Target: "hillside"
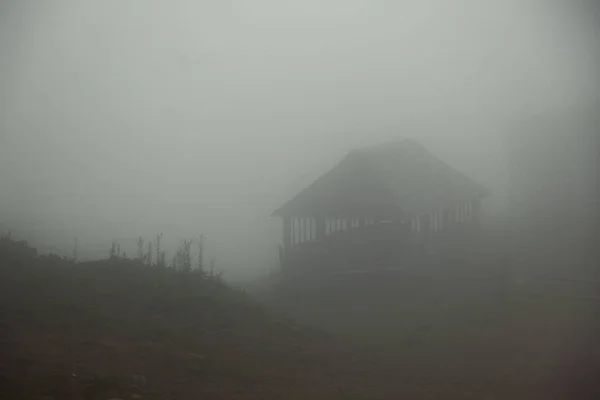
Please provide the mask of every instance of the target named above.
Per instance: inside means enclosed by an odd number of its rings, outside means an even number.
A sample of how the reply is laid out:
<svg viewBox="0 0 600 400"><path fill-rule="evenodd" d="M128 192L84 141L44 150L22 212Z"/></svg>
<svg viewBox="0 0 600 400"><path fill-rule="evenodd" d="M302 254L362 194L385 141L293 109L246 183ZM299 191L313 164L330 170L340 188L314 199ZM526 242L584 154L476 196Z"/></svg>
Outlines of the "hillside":
<svg viewBox="0 0 600 400"><path fill-rule="evenodd" d="M371 285L364 279L347 282L345 294L332 291L342 282L325 281L304 291L307 301L296 299L292 308L288 296L280 294L270 300L282 302L280 309L313 329L298 325L266 308L245 293L197 274L144 266L134 261L118 259L79 264L55 257L39 257L24 244L3 241L0 250L0 399L88 399L97 400L120 399L438 399L521 399L584 398L596 387L594 373L599 357L585 358L582 345L591 331L588 317L599 309L592 303L574 303L551 301L546 297L533 301L511 300L501 308L496 297L491 300L464 287L458 292L405 276L401 278L403 285L395 285L389 275ZM490 312L490 300L499 306L497 310ZM337 336L322 333L314 328L330 331ZM429 294L420 289L430 287Z"/></svg>
<svg viewBox="0 0 600 400"><path fill-rule="evenodd" d="M600 355L598 351L600 299L600 282L591 274L582 274L588 266L580 267L573 251L551 260L547 251L535 254L511 252L503 233L499 231L469 239L469 248L438 248L417 263L400 265L394 268L352 270L343 272L310 270L272 283L270 288L255 286L251 292L271 307L301 323L334 334L337 340L379 351L403 367L410 366L412 376L423 382L443 382L452 386L458 395L446 395L439 398L478 398L509 399L585 399L600 398L600 385L596 382L600 368Z"/></svg>
<svg viewBox="0 0 600 400"><path fill-rule="evenodd" d="M299 329L285 319L270 315L246 295L200 276L141 266L133 262L116 260L74 265L64 261L51 263L32 258L26 260L3 260L0 272L0 351L3 355L0 367L0 399L98 399L121 398L169 399L206 398L332 398L346 390L355 390L357 385L345 377L335 349L326 337Z"/></svg>
<svg viewBox="0 0 600 400"><path fill-rule="evenodd" d="M399 384L397 377L399 370L385 365L387 361L341 347L325 334L298 327L285 318L271 314L246 294L196 274L143 266L133 261L117 259L78 264L55 257L37 257L33 249L12 243L7 253L6 239L0 249L0 363L0 398L5 399L246 399L359 399L392 398L404 391L417 389L422 383L411 384L407 374L405 383Z"/></svg>

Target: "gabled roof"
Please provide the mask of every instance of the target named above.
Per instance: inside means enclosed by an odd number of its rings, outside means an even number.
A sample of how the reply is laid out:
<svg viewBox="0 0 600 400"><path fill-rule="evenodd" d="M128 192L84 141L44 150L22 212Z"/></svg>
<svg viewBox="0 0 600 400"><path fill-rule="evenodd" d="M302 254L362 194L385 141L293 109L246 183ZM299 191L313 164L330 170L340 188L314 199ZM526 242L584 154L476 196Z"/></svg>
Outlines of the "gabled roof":
<svg viewBox="0 0 600 400"><path fill-rule="evenodd" d="M336 166L282 207L274 212L274 216L359 218L385 218L398 219L422 214L452 206L476 197L489 195L488 190L430 154L424 147L414 140L403 141L359 149L352 151Z"/></svg>

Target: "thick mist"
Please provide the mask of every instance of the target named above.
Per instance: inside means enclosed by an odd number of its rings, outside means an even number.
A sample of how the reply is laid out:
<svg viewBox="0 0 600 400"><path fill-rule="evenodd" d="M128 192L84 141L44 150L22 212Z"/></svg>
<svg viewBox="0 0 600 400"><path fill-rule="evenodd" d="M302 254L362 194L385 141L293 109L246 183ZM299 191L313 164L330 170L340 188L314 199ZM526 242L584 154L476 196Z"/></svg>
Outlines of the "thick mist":
<svg viewBox="0 0 600 400"><path fill-rule="evenodd" d="M591 109L598 97L596 23L583 7L540 2L303 0L215 1L6 1L0 7L0 228L28 239L41 250L70 253L77 236L81 259L107 256L112 239L120 240L125 251L134 253L136 236L152 237L162 231L169 246L183 238L206 235L207 254L230 275L266 270L276 265L281 221L269 218L272 211L340 160L352 148L403 138L414 137L440 158L489 188L495 195L486 207L497 212L507 204L509 174L506 138L552 116L569 130L572 115Z"/></svg>

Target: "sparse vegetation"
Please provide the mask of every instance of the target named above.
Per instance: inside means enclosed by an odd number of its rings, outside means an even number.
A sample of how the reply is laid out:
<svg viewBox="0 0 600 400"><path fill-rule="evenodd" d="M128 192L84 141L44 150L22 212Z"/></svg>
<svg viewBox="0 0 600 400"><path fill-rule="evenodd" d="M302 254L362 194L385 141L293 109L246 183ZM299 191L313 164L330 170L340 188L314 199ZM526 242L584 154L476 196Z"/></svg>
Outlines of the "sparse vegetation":
<svg viewBox="0 0 600 400"><path fill-rule="evenodd" d="M158 233L160 234L157 234L156 243L156 265L160 267L164 267L165 265L165 253L160 250L161 249L160 244L161 246L162 233Z"/></svg>
<svg viewBox="0 0 600 400"><path fill-rule="evenodd" d="M137 253L138 261L143 262L144 262L144 241L143 237L139 236L137 240Z"/></svg>
<svg viewBox="0 0 600 400"><path fill-rule="evenodd" d="M0 398L102 399L139 397L146 399L182 398L239 398L241 391L251 388L244 398L335 398L335 390L331 390L329 378L321 379L320 389L307 388L294 378L309 365L315 371L309 376L316 377L324 362L336 363L335 358L318 349L325 344L317 335L296 329L290 321L270 314L243 292L229 288L216 278L217 273L202 274L196 269L186 269L190 264L188 256L191 240L183 243L178 261L183 268L150 268L135 260L124 259L111 252L109 259L75 264L70 260L55 256L39 256L25 241L16 241L7 236L0 239L0 294L1 314L0 347L3 357L0 367ZM111 248L118 248L116 241Z"/></svg>
<svg viewBox="0 0 600 400"><path fill-rule="evenodd" d="M491 392L502 398L572 398L568 385L577 379L580 387L595 388L593 376L579 370L576 377L555 372L566 363L564 355L577 354L584 332L591 332L589 322L598 309L597 303L555 296L565 289L537 287L538 297L524 297L518 294L500 299L494 296L494 286L485 287L473 280L460 285L446 277L376 275L336 277L305 282L303 288L286 285L263 300L269 305L311 326L333 332L336 338L300 327L266 309L242 291L229 288L223 283L212 259L207 271L190 267L192 240L182 242L176 263L162 269L131 259L116 256L117 242L113 242L109 259L75 263L73 259L51 255L40 255L25 242L6 235L0 238L0 350L4 357L0 364L0 397L5 398L105 399L118 398L164 399L169 398L289 398L293 399L402 398L481 398ZM591 368L595 358L579 362ZM569 333L565 328L583 328Z"/></svg>
<svg viewBox="0 0 600 400"><path fill-rule="evenodd" d="M170 268L184 273L194 272L208 279L218 281L222 281L223 275L223 271L219 271L216 265L216 259L211 258L208 270L205 265L205 237L201 235L197 241L190 239L185 239L181 241L172 259L170 264L166 264L166 251L161 251L161 244L163 233L159 233L154 241L146 241L141 235L136 239L137 252L136 261L141 264L148 266L154 266L164 268ZM126 253L120 254L120 244L117 240L113 240L111 244L109 255L109 259L127 259ZM195 243L197 246L197 260L195 265L193 261L192 247ZM147 242L147 251L143 250Z"/></svg>

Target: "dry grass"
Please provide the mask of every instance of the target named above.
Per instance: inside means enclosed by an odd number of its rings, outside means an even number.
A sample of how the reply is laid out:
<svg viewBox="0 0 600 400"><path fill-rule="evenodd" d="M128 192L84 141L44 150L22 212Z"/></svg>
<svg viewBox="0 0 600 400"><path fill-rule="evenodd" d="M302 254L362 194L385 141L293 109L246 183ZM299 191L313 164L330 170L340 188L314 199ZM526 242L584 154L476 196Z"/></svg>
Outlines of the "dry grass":
<svg viewBox="0 0 600 400"><path fill-rule="evenodd" d="M108 399L113 398L176 399L282 399L389 398L412 385L398 385L391 377L396 371L382 364L380 360L342 348L326 335L296 326L287 319L273 315L245 294L201 275L145 266L133 261L115 259L92 263L52 262L31 257L5 258L0 267L0 347L0 399Z"/></svg>
<svg viewBox="0 0 600 400"><path fill-rule="evenodd" d="M384 279L377 282L363 279L336 291L325 282L310 289L311 302L295 297L295 309L288 307L286 311L307 323L330 330L338 338L300 327L268 310L247 295L201 275L145 266L134 261L116 260L77 264L64 259L40 259L26 251L0 256L0 398L5 399L238 399L448 399L512 399L591 398L593 380L589 379L599 357L586 357L581 350L589 341L589 316L597 310L541 297L534 302L515 301L499 313L486 314L495 298L483 303L480 291L464 291L462 298L446 286L433 286L427 293L417 281Z"/></svg>

